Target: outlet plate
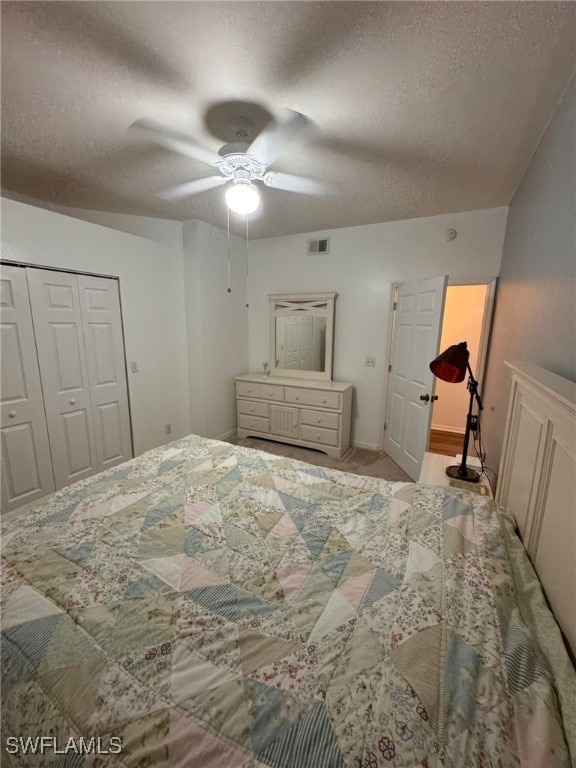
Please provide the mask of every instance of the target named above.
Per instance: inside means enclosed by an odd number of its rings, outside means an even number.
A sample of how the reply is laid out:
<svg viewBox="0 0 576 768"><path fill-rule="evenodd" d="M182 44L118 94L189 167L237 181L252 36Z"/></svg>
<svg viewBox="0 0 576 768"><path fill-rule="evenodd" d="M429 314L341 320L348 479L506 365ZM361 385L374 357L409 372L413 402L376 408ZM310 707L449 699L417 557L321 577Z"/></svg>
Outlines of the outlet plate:
<svg viewBox="0 0 576 768"><path fill-rule="evenodd" d="M171 434L172 430L172 428L171 424L166 424L165 427L165 434Z"/></svg>
<svg viewBox="0 0 576 768"><path fill-rule="evenodd" d="M376 365L376 359L373 357L366 357L365 366L368 367L375 367Z"/></svg>

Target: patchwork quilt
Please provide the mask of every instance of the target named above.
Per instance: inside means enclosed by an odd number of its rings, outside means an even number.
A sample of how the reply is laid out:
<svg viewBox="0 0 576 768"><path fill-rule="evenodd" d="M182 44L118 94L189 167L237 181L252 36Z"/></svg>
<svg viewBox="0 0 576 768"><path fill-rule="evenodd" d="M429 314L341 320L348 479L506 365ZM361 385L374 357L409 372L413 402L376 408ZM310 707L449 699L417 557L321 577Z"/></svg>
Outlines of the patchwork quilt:
<svg viewBox="0 0 576 768"><path fill-rule="evenodd" d="M2 543L2 765L236 768L530 767L553 768L571 765L565 729L567 703L558 700L555 672L542 638L558 644L558 632L510 523L489 499L458 488L395 483L335 471L191 435L5 516Z"/></svg>

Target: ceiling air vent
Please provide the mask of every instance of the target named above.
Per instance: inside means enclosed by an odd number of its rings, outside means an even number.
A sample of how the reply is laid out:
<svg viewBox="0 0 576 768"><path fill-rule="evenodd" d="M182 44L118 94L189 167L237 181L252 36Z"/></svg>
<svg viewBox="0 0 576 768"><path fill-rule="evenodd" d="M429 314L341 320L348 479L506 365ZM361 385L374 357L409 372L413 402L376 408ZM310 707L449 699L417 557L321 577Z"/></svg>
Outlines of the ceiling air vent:
<svg viewBox="0 0 576 768"><path fill-rule="evenodd" d="M307 252L309 254L324 254L329 253L330 240L329 236L328 238L310 239L306 242L308 243Z"/></svg>

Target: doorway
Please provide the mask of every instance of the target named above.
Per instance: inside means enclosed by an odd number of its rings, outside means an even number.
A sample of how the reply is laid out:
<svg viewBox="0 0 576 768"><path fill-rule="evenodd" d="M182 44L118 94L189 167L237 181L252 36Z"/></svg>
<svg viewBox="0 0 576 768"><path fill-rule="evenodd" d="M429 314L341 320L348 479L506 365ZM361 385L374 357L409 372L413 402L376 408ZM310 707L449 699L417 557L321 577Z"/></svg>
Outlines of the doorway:
<svg viewBox="0 0 576 768"><path fill-rule="evenodd" d="M488 343L497 278L453 279L448 287L448 276L442 276L433 279L394 284L389 339L389 360L381 448L416 481L419 477L425 451L454 456L461 452L466 414L468 409L467 387L449 385L436 403L449 405L453 402L449 421L445 421L441 409L436 413L434 423L444 429L434 430L434 435L441 435L444 441L449 434L454 440L453 446L430 444L430 432L433 419L438 381L431 371L428 363L448 346L465 340L476 348L470 364L481 390ZM448 289L457 289L451 292L451 311L445 314L446 295ZM462 394L464 405L460 405L453 398ZM473 293L477 293L474 310L471 305ZM468 325L468 318L472 318L472 325Z"/></svg>
<svg viewBox="0 0 576 768"><path fill-rule="evenodd" d="M453 284L447 286L441 330L440 352L452 345L466 340L470 356L470 365L482 393L482 381L492 310L495 280L489 283L475 284ZM428 442L426 451L454 456L462 452L466 415L469 403L469 394L465 385L456 386L436 378L435 387L435 395L439 398L434 403Z"/></svg>

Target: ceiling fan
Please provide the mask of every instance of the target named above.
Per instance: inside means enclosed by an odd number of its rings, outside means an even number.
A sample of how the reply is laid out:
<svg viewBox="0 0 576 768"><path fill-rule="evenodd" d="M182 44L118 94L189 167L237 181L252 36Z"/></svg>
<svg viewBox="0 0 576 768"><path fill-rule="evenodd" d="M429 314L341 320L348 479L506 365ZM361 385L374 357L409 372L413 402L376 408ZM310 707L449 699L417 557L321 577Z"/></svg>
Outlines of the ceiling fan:
<svg viewBox="0 0 576 768"><path fill-rule="evenodd" d="M216 168L220 174L186 182L158 193L166 200L175 200L194 195L228 183L225 199L229 209L236 213L247 215L256 211L260 203L260 196L255 183L261 182L268 187L304 194L321 195L327 191L327 187L320 182L305 177L269 170L269 166L277 160L295 138L303 136L311 126L311 121L302 114L289 110L283 118L271 121L251 143L245 142L253 130L252 122L244 118L238 118L232 121L232 128L237 141L226 144L217 152L199 144L184 134L173 130L154 120L145 118L136 121L133 126L142 130L158 144Z"/></svg>

